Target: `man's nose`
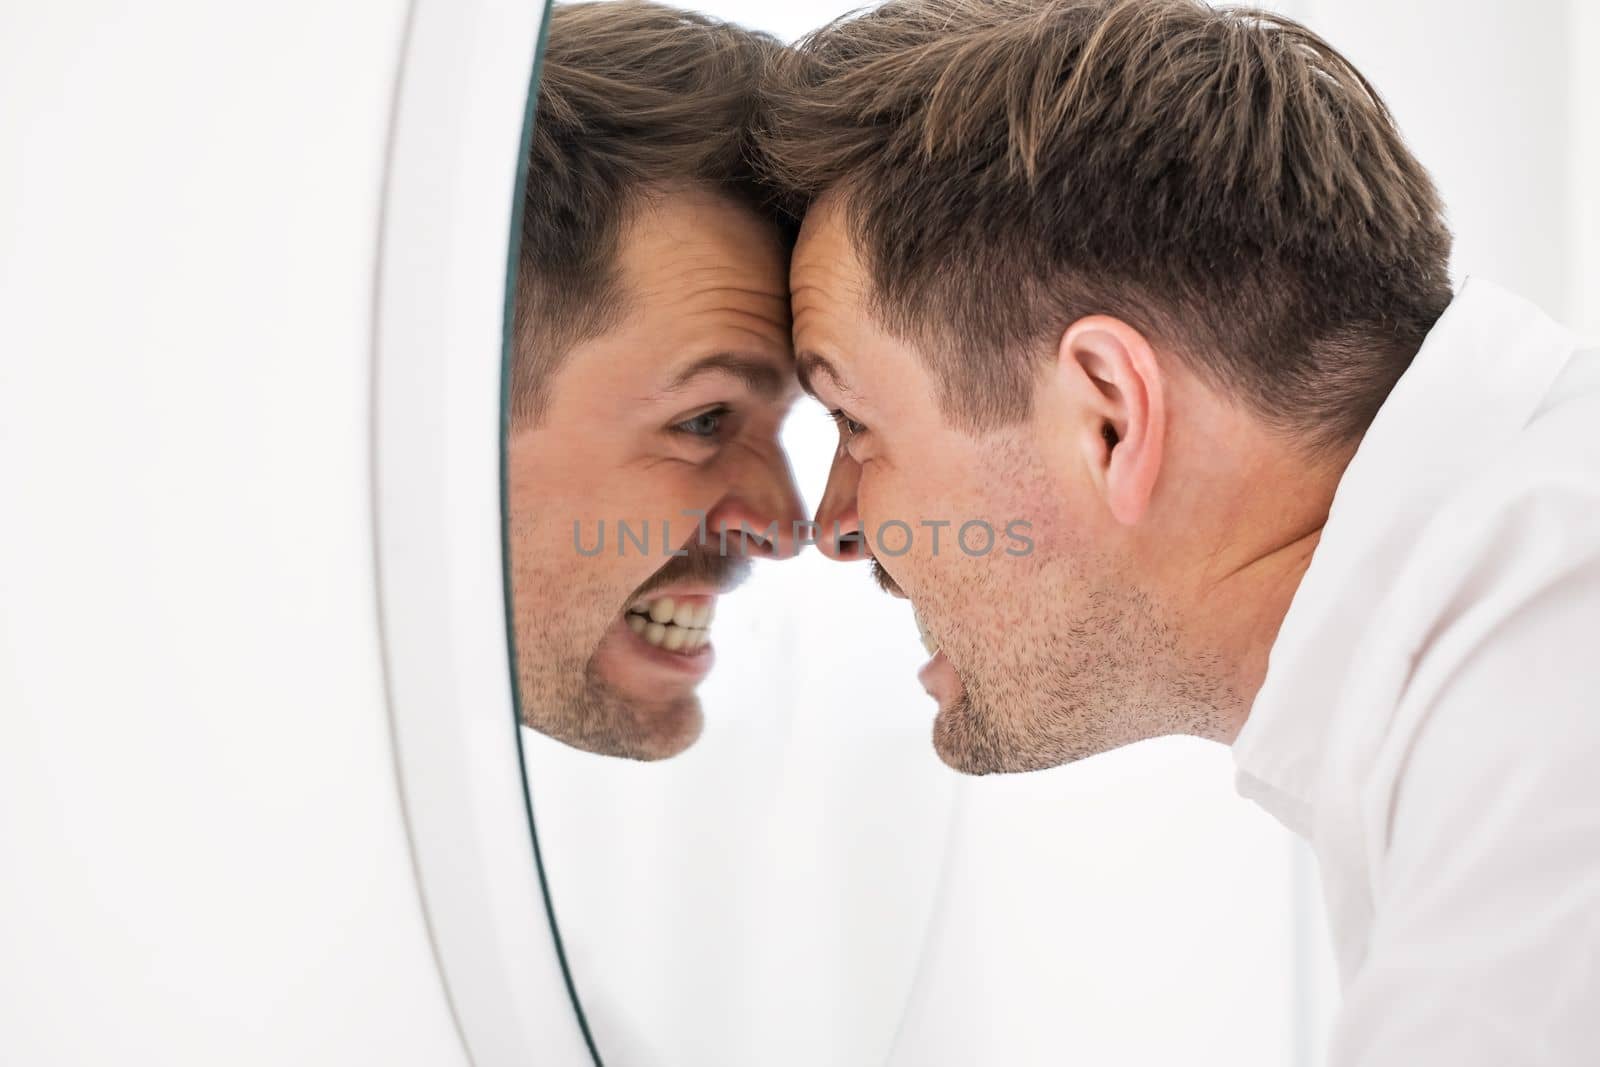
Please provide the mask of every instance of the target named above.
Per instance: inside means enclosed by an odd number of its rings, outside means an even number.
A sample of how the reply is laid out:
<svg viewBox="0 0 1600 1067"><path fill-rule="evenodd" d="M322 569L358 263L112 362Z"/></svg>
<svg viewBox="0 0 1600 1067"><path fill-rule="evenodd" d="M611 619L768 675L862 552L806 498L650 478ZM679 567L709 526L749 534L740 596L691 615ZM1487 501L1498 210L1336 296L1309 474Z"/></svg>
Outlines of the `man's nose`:
<svg viewBox="0 0 1600 1067"><path fill-rule="evenodd" d="M798 536L805 533L804 506L787 457L782 450L777 448L744 464L725 497L707 514L707 528L732 550L750 557L781 559L796 555Z"/></svg>
<svg viewBox="0 0 1600 1067"><path fill-rule="evenodd" d="M815 536L819 549L829 558L843 562L861 560L868 555L857 508L857 494L861 468L841 445L837 450L832 464L826 489L815 519Z"/></svg>

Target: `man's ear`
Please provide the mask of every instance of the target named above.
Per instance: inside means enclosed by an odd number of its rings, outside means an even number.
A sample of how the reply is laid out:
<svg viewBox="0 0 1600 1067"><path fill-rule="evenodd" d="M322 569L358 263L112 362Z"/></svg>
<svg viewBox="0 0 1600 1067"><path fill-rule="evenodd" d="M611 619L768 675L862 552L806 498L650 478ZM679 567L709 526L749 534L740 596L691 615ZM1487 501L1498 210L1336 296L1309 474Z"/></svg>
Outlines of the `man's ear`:
<svg viewBox="0 0 1600 1067"><path fill-rule="evenodd" d="M1165 381L1151 345L1141 333L1123 321L1098 314L1080 319L1069 326L1061 339L1056 370L1076 408L1078 447L1114 518L1125 525L1138 524L1147 509L1162 463L1166 426Z"/></svg>

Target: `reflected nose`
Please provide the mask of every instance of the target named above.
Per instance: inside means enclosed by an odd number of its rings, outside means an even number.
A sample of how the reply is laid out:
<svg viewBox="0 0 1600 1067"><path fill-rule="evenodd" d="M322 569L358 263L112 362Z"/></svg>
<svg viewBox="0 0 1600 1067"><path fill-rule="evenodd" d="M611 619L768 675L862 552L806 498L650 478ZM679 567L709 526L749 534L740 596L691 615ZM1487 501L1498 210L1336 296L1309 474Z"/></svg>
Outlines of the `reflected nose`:
<svg viewBox="0 0 1600 1067"><path fill-rule="evenodd" d="M867 554L857 507L857 494L861 468L841 445L837 450L831 467L826 489L815 520L815 536L819 549L832 560L848 562L866 558Z"/></svg>
<svg viewBox="0 0 1600 1067"><path fill-rule="evenodd" d="M729 551L754 558L784 559L796 555L798 538L805 533L805 514L802 500L786 455L779 447L751 460L744 467L727 495L709 512L706 520L707 528Z"/></svg>

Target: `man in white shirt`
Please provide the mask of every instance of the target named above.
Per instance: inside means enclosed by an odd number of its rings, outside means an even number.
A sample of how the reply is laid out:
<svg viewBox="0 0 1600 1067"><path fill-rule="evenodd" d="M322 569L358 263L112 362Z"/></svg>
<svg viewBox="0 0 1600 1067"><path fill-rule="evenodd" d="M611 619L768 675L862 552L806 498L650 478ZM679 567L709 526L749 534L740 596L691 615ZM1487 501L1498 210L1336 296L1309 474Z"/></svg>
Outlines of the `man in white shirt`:
<svg viewBox="0 0 1600 1067"><path fill-rule="evenodd" d="M1320 858L1346 993L1332 1064L1596 1064L1600 1059L1600 499L1600 359L1529 305L1483 281L1449 284L1449 235L1434 187L1367 82L1327 44L1292 21L1189 2L897 0L810 37L775 75L766 164L806 217L790 273L800 377L840 423L841 440L818 519L824 550L841 559L870 558L886 590L909 596L936 654L919 676L938 703L933 745L950 766L975 774L1046 768L1159 734L1190 733L1235 745L1241 789L1314 843ZM1027 546L998 546L983 530L1018 529Z"/></svg>
<svg viewBox="0 0 1600 1067"><path fill-rule="evenodd" d="M1381 409L1340 482L1321 539L1273 644L1268 671L1233 746L1240 790L1312 842L1318 854L1345 993L1334 1063L1577 1064L1600 1058L1600 539L1600 351L1574 352L1574 339L1528 304L1482 281L1467 281Z"/></svg>

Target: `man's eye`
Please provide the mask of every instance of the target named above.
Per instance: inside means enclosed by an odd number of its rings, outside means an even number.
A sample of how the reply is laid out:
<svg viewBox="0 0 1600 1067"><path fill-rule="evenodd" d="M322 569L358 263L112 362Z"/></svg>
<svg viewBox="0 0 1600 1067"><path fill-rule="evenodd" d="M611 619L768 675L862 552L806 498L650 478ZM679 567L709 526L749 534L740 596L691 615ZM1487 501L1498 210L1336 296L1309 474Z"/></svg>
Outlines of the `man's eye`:
<svg viewBox="0 0 1600 1067"><path fill-rule="evenodd" d="M862 424L854 420L840 409L833 409L828 412L829 416L846 436L853 437L865 433L867 428Z"/></svg>
<svg viewBox="0 0 1600 1067"><path fill-rule="evenodd" d="M717 436L730 412L724 406L703 412L672 426L673 431L696 437L713 438Z"/></svg>

